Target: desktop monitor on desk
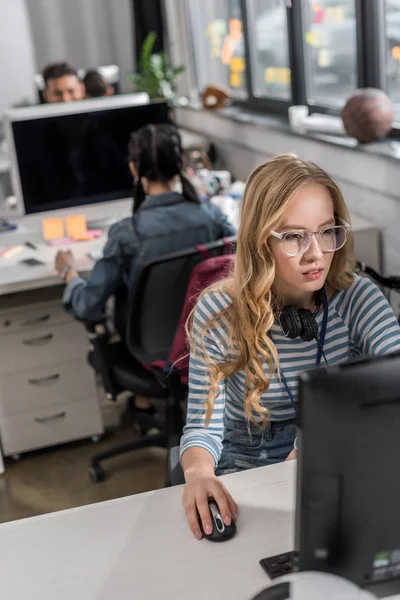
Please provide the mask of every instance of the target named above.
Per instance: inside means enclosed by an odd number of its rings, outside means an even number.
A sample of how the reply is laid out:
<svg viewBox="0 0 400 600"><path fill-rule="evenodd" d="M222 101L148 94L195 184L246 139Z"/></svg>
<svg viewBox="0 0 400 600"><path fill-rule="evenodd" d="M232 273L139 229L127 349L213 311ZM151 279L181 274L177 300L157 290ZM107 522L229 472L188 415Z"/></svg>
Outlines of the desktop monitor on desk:
<svg viewBox="0 0 400 600"><path fill-rule="evenodd" d="M400 592L400 493L399 470L400 448L400 353L388 356L362 360L307 372L300 377L299 421L301 436L298 463L296 524L296 549L298 553L298 566L301 571L325 571L342 576L364 587L397 579L391 588L392 592Z"/></svg>
<svg viewBox="0 0 400 600"><path fill-rule="evenodd" d="M18 206L11 212L0 205L0 213L16 216L74 207L131 197L133 184L127 160L129 133L149 123L165 123L169 121L169 108L165 102L148 102L148 94L131 94L69 103L51 104L10 110L5 115L5 125L11 164L11 173L14 191Z"/></svg>

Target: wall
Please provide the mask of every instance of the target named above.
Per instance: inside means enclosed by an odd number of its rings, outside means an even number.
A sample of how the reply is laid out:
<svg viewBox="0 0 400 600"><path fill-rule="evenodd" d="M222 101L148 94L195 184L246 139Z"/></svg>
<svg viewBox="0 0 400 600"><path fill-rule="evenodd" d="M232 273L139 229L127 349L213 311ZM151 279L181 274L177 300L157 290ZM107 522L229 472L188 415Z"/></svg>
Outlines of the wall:
<svg viewBox="0 0 400 600"><path fill-rule="evenodd" d="M34 44L36 61L39 71L51 61L67 60L79 68L87 68L110 64L116 64L120 67L122 91L132 91L126 80L126 75L134 69L133 16L131 0L26 0Z"/></svg>
<svg viewBox="0 0 400 600"><path fill-rule="evenodd" d="M1 83L0 90L0 116L4 109L13 104L31 102L36 98L33 83L33 75L35 71L35 67L32 44L27 13L24 0L0 0L0 79Z"/></svg>
<svg viewBox="0 0 400 600"><path fill-rule="evenodd" d="M400 160L383 156L364 150L342 147L295 135L257 124L242 123L215 113L181 108L176 111L178 124L196 133L205 135L214 141L223 164L239 178L246 179L253 168L265 161L268 157L281 153L294 152L303 157L314 161L334 177L341 189L351 212L375 224L384 232L385 272L400 274ZM399 143L393 143L393 148L397 148Z"/></svg>

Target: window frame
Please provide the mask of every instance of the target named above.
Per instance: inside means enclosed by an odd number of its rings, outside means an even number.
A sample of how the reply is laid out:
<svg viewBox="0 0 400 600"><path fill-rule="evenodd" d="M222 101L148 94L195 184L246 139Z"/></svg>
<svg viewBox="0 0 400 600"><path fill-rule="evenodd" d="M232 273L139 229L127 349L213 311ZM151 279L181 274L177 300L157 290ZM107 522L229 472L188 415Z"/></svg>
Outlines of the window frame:
<svg viewBox="0 0 400 600"><path fill-rule="evenodd" d="M246 68L246 79L247 99L233 99L234 105L242 107L259 112L281 114L287 114L288 108L294 104L307 105L311 113L316 112L334 115L340 115L342 108L319 103L309 104L307 96L306 67L306 50L303 38L303 16L304 6L300 0L292 0L292 8L286 8L288 37L289 65L291 72L291 100L282 100L267 96L259 97L254 95L253 88L253 78L251 66L252 50L249 35L251 31L250 18L247 0L240 0L243 26ZM386 41L384 0L355 0L356 27L357 75L357 87L376 87L388 92L386 77L386 56L385 47ZM400 122L394 122L391 137L400 137ZM187 11L189 11L189 4L185 2Z"/></svg>
<svg viewBox="0 0 400 600"><path fill-rule="evenodd" d="M250 46L249 33L250 29L249 22L249 15L248 11L247 0L240 0L244 36L245 48L246 75L247 91L247 100L241 101L236 101L235 104L239 103L248 107L259 111L282 114L287 114L288 109L293 103L293 83L291 83L292 95L292 99L286 100L266 96L260 97L254 95L253 86L253 76L251 67L254 50L252 51ZM286 9L287 20L289 66L293 74L291 59L293 53L291 47L291 39L288 16L288 9Z"/></svg>

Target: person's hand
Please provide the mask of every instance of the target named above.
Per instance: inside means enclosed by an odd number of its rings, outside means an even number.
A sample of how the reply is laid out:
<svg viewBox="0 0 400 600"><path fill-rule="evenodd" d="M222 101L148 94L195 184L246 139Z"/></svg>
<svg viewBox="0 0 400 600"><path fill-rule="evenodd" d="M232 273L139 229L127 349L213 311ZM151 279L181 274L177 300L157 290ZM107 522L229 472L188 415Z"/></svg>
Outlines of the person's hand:
<svg viewBox="0 0 400 600"><path fill-rule="evenodd" d="M297 457L297 451L294 449L293 449L285 460L286 461L295 460Z"/></svg>
<svg viewBox="0 0 400 600"><path fill-rule="evenodd" d="M199 513L204 532L208 534L212 532L212 524L208 501L211 497L215 500L222 518L226 525L230 525L232 518L237 519L238 509L237 505L228 491L217 476L209 472L192 474L185 472L186 483L183 495L182 501L190 529L198 540L202 538L198 516Z"/></svg>
<svg viewBox="0 0 400 600"><path fill-rule="evenodd" d="M70 250L66 251L59 250L55 258L55 268L60 274L66 266L72 266L73 262L73 255L71 251Z"/></svg>

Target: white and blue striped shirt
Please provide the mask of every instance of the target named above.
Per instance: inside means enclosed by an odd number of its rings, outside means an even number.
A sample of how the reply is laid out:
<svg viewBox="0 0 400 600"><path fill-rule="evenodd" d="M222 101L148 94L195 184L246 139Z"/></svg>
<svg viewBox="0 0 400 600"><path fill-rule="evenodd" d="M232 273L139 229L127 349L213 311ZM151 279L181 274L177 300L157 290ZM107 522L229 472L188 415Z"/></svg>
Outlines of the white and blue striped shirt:
<svg viewBox="0 0 400 600"><path fill-rule="evenodd" d="M368 279L356 275L352 286L345 290L336 291L329 301L327 326L324 347L324 352L329 365L340 363L354 357L386 354L400 350L400 327L390 306L378 287ZM195 336L212 318L230 305L231 297L228 293L215 291L204 295L198 303L193 320L193 331L197 344L196 351L190 356L189 389L187 420L181 442L181 456L189 447L200 447L209 451L217 464L221 455L224 432L224 413L232 419L245 422L244 403L245 374L243 370L235 372L220 383L219 390L209 426L205 427L205 408L210 384L207 364L198 356L203 354L199 335ZM271 333L279 354L281 370L295 398L297 397L297 377L300 372L316 367L317 341L307 342L285 338L279 324L275 322ZM289 395L282 380L275 376L271 380L269 389L261 396L261 403L270 410L271 421L276 421L295 418L295 413ZM204 337L207 353L218 362L233 358L235 350L229 347L229 325L226 317L209 329ZM324 311L320 310L316 318L320 330ZM263 368L268 374L268 364Z"/></svg>

